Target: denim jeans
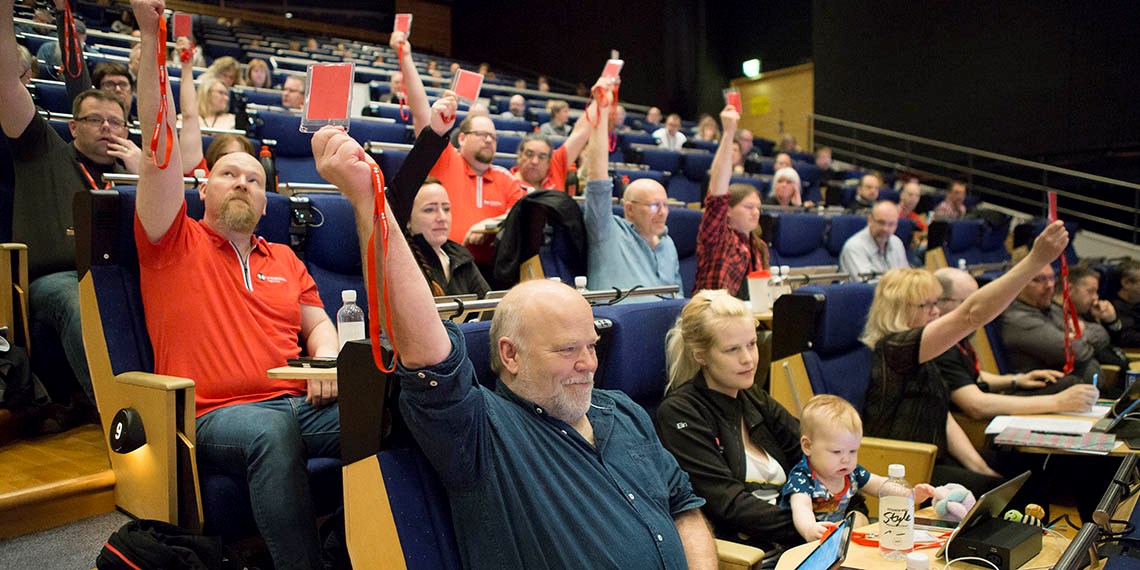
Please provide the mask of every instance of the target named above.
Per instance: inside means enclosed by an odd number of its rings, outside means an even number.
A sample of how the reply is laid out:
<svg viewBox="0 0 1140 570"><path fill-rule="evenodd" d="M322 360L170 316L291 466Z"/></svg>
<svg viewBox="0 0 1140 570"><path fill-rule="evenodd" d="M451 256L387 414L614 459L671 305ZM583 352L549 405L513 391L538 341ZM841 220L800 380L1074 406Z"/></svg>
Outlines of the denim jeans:
<svg viewBox="0 0 1140 570"><path fill-rule="evenodd" d="M248 483L254 518L278 570L322 567L318 537L306 466L307 457L338 457L340 449L339 409L337 404L317 409L308 404L303 396L287 396L257 403L233 405L211 411L197 419L197 456L200 466L245 478Z"/></svg>
<svg viewBox="0 0 1140 570"><path fill-rule="evenodd" d="M59 337L67 360L91 404L96 403L83 344L77 271L65 271L42 276L29 283L29 307L32 329L39 331L50 331Z"/></svg>

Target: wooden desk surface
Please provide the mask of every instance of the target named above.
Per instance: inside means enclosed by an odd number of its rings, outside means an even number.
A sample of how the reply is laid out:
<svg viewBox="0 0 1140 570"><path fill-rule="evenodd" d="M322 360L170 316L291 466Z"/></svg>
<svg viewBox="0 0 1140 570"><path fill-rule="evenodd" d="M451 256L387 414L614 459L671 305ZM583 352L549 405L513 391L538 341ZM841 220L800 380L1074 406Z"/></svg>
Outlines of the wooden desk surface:
<svg viewBox="0 0 1140 570"><path fill-rule="evenodd" d="M305 380L312 379L337 379L337 368L310 368L300 367L284 366L268 370L267 374L269 378L284 379Z"/></svg>
<svg viewBox="0 0 1140 570"><path fill-rule="evenodd" d="M852 542L843 566L849 568L874 570L885 569L906 569L905 560L893 561L880 557L877 547L862 546ZM1068 544L1068 540L1063 540L1050 533L1044 537L1042 551L1028 562L1024 567L1047 567L1057 561ZM819 542L812 542L792 548L783 554L777 563L776 570L793 570L812 552ZM933 560L938 548L921 549L931 558L932 568L940 568L946 561L942 559ZM968 567L989 568L967 562L957 562L952 568ZM878 524L871 524L856 530L867 532L877 532Z"/></svg>

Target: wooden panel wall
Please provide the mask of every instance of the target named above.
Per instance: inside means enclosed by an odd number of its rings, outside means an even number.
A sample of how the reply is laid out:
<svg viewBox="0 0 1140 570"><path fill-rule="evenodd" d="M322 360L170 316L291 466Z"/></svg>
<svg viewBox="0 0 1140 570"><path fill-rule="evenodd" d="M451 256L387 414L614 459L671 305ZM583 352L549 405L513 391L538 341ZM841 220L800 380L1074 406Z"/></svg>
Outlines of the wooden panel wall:
<svg viewBox="0 0 1140 570"><path fill-rule="evenodd" d="M782 132L788 132L795 136L800 146L806 151L811 150L808 138L808 115L814 109L814 68L812 63L763 73L759 79L738 78L731 83L741 91L743 107L742 127L751 130L755 136L778 141Z"/></svg>

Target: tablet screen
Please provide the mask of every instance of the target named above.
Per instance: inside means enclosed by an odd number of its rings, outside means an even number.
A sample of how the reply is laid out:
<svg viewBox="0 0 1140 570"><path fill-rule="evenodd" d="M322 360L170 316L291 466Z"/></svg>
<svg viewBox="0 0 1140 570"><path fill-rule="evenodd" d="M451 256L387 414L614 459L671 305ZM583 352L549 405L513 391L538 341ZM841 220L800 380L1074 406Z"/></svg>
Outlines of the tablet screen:
<svg viewBox="0 0 1140 570"><path fill-rule="evenodd" d="M829 570L835 568L845 559L847 547L852 531L853 515L848 515L838 526L835 530L828 535L795 570Z"/></svg>

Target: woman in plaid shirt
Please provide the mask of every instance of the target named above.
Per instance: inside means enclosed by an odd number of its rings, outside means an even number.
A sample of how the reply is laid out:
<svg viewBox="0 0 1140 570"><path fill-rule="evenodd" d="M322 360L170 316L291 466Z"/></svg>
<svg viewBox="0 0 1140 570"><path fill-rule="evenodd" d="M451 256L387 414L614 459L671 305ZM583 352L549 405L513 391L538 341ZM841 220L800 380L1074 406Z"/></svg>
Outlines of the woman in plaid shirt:
<svg viewBox="0 0 1140 570"><path fill-rule="evenodd" d="M698 265L693 293L705 289L724 289L741 299L748 299L748 288L742 285L750 271L769 268L769 248L761 237L759 222L761 199L754 186L747 184L731 184L733 140L739 118L735 108L729 105L720 114L724 131L710 171L709 188L697 241Z"/></svg>

